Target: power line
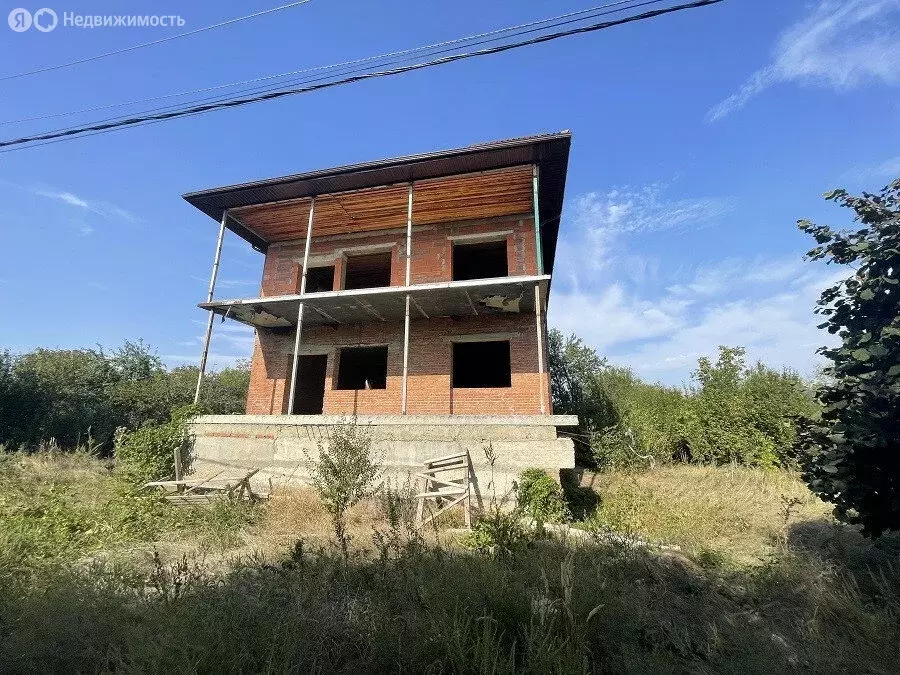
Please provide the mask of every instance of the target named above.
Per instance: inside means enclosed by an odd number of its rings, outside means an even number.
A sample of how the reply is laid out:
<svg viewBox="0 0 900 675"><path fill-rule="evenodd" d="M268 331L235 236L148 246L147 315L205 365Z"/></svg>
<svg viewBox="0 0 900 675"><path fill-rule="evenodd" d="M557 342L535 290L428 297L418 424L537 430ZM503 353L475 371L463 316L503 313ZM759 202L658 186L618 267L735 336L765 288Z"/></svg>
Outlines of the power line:
<svg viewBox="0 0 900 675"><path fill-rule="evenodd" d="M453 45L465 42L468 48L560 26L623 11L660 3L667 0L645 0L641 3L634 0L621 0L617 2L559 16L475 35L417 48L391 53L383 56L391 56L395 54L409 54L415 52L414 56L423 55L432 58L444 53L456 51L461 48ZM208 97L133 113L127 115L95 120L92 125L128 119L137 115L144 115L178 109L188 105L225 101L236 95L254 95L276 91L281 87L326 81L339 76L348 76L367 71L373 66L367 66L312 78L305 77L270 87L258 87L238 91L222 97ZM377 67L382 68L401 64L411 59L406 57L384 62L383 57L377 56L338 64L309 69L301 72L310 72L327 70L350 64L379 61ZM54 133L80 128L76 125L50 130ZM611 8L631 3L628 8L610 9ZM439 50L431 49L444 45L451 45ZM576 18L569 18L577 15L583 15ZM497 36L499 32L506 35ZM480 39L484 36L493 36Z"/></svg>
<svg viewBox="0 0 900 675"><path fill-rule="evenodd" d="M69 62L63 63L5 76L0 76L0 82L70 67L124 53L175 40L261 16L291 8L307 3L311 0L299 0L297 1L244 16L231 19L178 34L100 54Z"/></svg>
<svg viewBox="0 0 900 675"><path fill-rule="evenodd" d="M310 73L332 70L386 59L399 56L408 56L434 49L454 45L460 45L491 36L497 36L519 30L547 24L554 24L560 20L591 15L598 11L625 5L631 5L615 11L623 11L647 5L657 4L666 0L651 0L635 4L637 0L619 0L614 2L568 13L553 17L436 43L343 62L324 66L320 66L258 77L240 81L150 97L124 102L113 103L70 111L16 119L0 121L0 126L69 116L120 107L124 107L174 98L179 98L218 90L227 89Z"/></svg>
<svg viewBox="0 0 900 675"><path fill-rule="evenodd" d="M550 41L569 36L596 31L684 10L693 9L720 3L724 0L697 0L694 2L653 10L622 18L535 37L530 39L459 54L455 54L424 62L403 66L397 68L355 75L334 81L316 84L304 87L275 91L248 97L228 100L180 109L173 111L78 127L0 142L0 148L10 148L25 144L79 136L96 132L106 132L120 128L202 114L216 110L237 107L259 102L310 92L365 80L394 75L476 57L499 53L522 47Z"/></svg>

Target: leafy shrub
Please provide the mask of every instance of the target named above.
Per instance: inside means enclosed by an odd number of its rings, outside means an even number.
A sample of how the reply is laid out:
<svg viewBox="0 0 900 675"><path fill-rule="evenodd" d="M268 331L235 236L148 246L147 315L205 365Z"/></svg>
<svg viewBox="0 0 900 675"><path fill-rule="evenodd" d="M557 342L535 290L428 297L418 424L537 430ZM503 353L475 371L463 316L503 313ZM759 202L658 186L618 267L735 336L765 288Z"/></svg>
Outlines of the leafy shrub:
<svg viewBox="0 0 900 675"><path fill-rule="evenodd" d="M533 538L533 533L522 523L522 511L517 507L511 510L505 510L497 505L493 505L473 523L472 530L460 539L460 543L465 547L483 553L488 553L502 557L506 557L514 554L526 546Z"/></svg>
<svg viewBox="0 0 900 675"><path fill-rule="evenodd" d="M314 460L310 475L311 483L332 519L334 534L345 558L349 557L349 536L346 531L346 511L363 499L373 494L375 484L381 473L379 458L374 456L371 449L372 442L370 433L353 422L332 426L327 444L318 443L318 458Z"/></svg>
<svg viewBox="0 0 900 675"><path fill-rule="evenodd" d="M797 419L817 416L818 410L808 385L797 374L787 370L777 371L759 363L747 368L743 347L720 347L717 361L701 358L693 375L694 385L684 390L643 382L630 369L611 366L574 336L565 339L556 331L550 331L551 367L559 369L551 379L554 411L579 415L580 427L575 436L577 462L605 469L643 470L675 459L709 463L739 463L752 466L793 466Z"/></svg>
<svg viewBox="0 0 900 675"><path fill-rule="evenodd" d="M527 469L521 474L517 494L518 505L523 514L530 516L535 520L538 530L543 530L543 523L560 523L566 520L568 515L562 489L546 472L540 469Z"/></svg>
<svg viewBox="0 0 900 675"><path fill-rule="evenodd" d="M61 350L39 349L20 355L0 351L0 442L12 448L33 449L43 441L54 439L62 449L71 450L90 434L106 453L113 447L116 428L133 430L148 424L166 424L175 409L192 403L198 375L198 367L188 366L167 370L150 346L139 340L126 342L122 348L108 353L100 349ZM213 414L228 414L244 412L249 382L249 364L241 361L236 367L208 373L204 377L199 412Z"/></svg>
<svg viewBox="0 0 900 675"><path fill-rule="evenodd" d="M118 430L115 441L115 455L121 471L135 481L142 481L172 477L175 469L174 458L175 450L186 446L187 436L187 426L191 418L196 415L197 409L193 406L185 406L176 410L172 413L170 421L164 424L148 424L134 431ZM185 472L188 468L189 458L185 452L182 457Z"/></svg>
<svg viewBox="0 0 900 675"><path fill-rule="evenodd" d="M11 419L11 423L26 432L17 439L20 443L35 443L39 440L54 438L63 446L74 447L89 432L104 444L109 442L117 425L116 412L108 397L108 391L117 378L115 370L104 353L99 350L57 350L37 349L13 360L11 372L14 386L27 396L9 408L0 408L0 417Z"/></svg>
<svg viewBox="0 0 900 675"><path fill-rule="evenodd" d="M825 198L853 211L858 230L842 232L801 220L798 227L813 237L818 245L806 254L810 259L850 266L855 273L822 292L815 311L826 318L820 327L840 338L840 344L817 350L831 362L824 372L829 378L816 395L823 408L820 421L811 420L805 427L800 444L805 454L804 476L814 493L835 505L835 515L844 522L862 525L866 533L879 536L886 530L900 530L900 335L900 178L876 194L849 195L845 190L832 190Z"/></svg>
<svg viewBox="0 0 900 675"><path fill-rule="evenodd" d="M186 509L174 507L163 500L160 495L141 490L139 486L110 470L107 463L81 453L39 453L0 455L0 586L4 575L28 576L44 568L79 559L101 550L109 550L123 544L158 539L165 533L177 536L178 531L199 539L200 546L206 549L226 549L243 541L239 534L243 527L256 519L259 509L242 502L218 502L212 506Z"/></svg>

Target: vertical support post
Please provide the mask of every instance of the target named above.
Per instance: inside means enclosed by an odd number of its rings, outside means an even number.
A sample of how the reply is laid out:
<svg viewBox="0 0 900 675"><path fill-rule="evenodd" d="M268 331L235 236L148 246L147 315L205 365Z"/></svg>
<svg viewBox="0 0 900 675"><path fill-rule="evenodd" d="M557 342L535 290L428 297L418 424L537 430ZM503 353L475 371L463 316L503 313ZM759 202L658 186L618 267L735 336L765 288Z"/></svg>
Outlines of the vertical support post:
<svg viewBox="0 0 900 675"><path fill-rule="evenodd" d="M405 301L404 340L401 409L402 414L407 414L408 372L409 350L410 320L410 295L407 291ZM412 181L409 185L408 196L407 230L406 241L406 258L405 285L409 288L411 279L411 256L414 188Z"/></svg>
<svg viewBox="0 0 900 675"><path fill-rule="evenodd" d="M207 303L212 302L222 249L227 215L227 211L224 211L222 217L217 242L207 296ZM197 404L199 400L202 380L204 375L208 357L208 353L215 314L210 308L208 319L204 343L195 393L194 404Z"/></svg>
<svg viewBox="0 0 900 675"><path fill-rule="evenodd" d="M536 163L532 168L533 180L533 215L535 235L535 246L537 266L537 271L539 275L543 275L544 271L542 248L539 203L539 168Z"/></svg>
<svg viewBox="0 0 900 675"><path fill-rule="evenodd" d="M410 182L408 189L407 230L406 237L406 255L405 278L405 285L410 287L411 275L411 258L412 236L413 212L414 184Z"/></svg>
<svg viewBox="0 0 900 675"><path fill-rule="evenodd" d="M308 260L310 252L311 241L315 204L316 198L311 196L307 234L305 244L302 275L301 280L300 293L302 296L305 292L307 277Z"/></svg>
<svg viewBox="0 0 900 675"><path fill-rule="evenodd" d="M181 481L183 477L183 470L182 451L185 445L185 441L183 440L174 450L174 461L175 481ZM177 491L181 492L184 486L177 486Z"/></svg>
<svg viewBox="0 0 900 675"><path fill-rule="evenodd" d="M294 348L289 395L287 414L292 414L294 407L296 384L298 377L299 350L301 337L304 306L302 298L298 307L297 328L295 334ZM308 260L310 251L315 205L315 196L311 197L307 233L306 237L300 291L301 299L305 292L308 267Z"/></svg>
<svg viewBox="0 0 900 675"><path fill-rule="evenodd" d="M541 304L540 285L535 283L535 305L536 325L537 339L538 361L539 389L540 405L540 414L546 414L544 376L544 359L543 336L541 313Z"/></svg>

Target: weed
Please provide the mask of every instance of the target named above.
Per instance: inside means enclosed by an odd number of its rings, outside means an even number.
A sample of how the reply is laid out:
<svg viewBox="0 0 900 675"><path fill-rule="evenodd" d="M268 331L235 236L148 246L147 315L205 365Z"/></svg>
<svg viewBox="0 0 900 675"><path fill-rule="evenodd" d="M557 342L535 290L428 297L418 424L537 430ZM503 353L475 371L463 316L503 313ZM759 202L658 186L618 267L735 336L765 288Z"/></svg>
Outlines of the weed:
<svg viewBox="0 0 900 675"><path fill-rule="evenodd" d="M331 517L335 537L345 558L349 557L350 536L347 531L346 516L348 510L363 499L372 495L377 480L381 474L378 458L373 456L371 449L372 441L367 431L357 425L355 421L338 425L332 428L327 444L319 442L318 457L314 462L310 476L312 485Z"/></svg>
<svg viewBox="0 0 900 675"><path fill-rule="evenodd" d="M416 493L409 478L396 488L387 480L376 496L379 514L386 527L380 528L376 526L373 531L372 539L380 560L384 563L393 558L402 558L406 556L415 556L423 550L425 545L424 539L415 522Z"/></svg>
<svg viewBox="0 0 900 675"><path fill-rule="evenodd" d="M522 513L534 519L538 533L543 533L544 523L561 523L568 518L564 497L561 487L544 471L540 469L527 469L521 474L517 492L517 501Z"/></svg>

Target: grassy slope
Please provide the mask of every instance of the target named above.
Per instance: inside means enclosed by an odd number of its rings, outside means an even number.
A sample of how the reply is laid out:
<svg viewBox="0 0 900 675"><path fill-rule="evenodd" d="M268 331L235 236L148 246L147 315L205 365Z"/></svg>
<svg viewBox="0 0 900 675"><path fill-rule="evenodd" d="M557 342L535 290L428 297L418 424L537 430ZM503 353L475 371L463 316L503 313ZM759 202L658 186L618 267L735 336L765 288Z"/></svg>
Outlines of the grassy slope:
<svg viewBox="0 0 900 675"><path fill-rule="evenodd" d="M588 476L603 498L595 521L646 537L680 544L685 553L658 553L627 544L537 542L513 556L499 559L433 546L424 552L405 551L380 562L361 552L347 562L327 552L309 553L329 537L328 520L308 491L278 493L252 525L235 513L162 514L160 530L122 527L118 513L135 511L101 465L32 461L1 474L3 495L0 540L53 538L62 553L29 575L0 571L0 671L243 672L584 672L893 672L900 657L900 572L895 541L865 542L853 531L829 522L824 505L815 501L793 476L752 470L673 467L638 475ZM351 517L355 545L370 545L372 525L383 527L372 505L361 505ZM67 511L92 513L106 535L85 534L84 524L59 530L54 524ZM139 558L96 563L96 551L109 547L119 550L140 543ZM242 556L227 568L209 564L210 537L219 550ZM154 536L167 543L161 558L145 555ZM780 495L801 499L785 521ZM53 485L69 507L53 510ZM299 536L308 543L287 554ZM16 501L29 501L25 515Z"/></svg>
<svg viewBox="0 0 900 675"><path fill-rule="evenodd" d="M591 486L600 496L600 505L590 522L621 532L633 532L651 540L680 545L690 553L717 552L738 564L760 563L773 553L796 524L814 521L826 526L832 524L829 507L812 495L797 476L787 472L738 467L669 466L637 474L618 473L588 474L582 478L582 484Z"/></svg>

